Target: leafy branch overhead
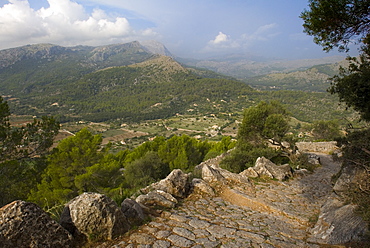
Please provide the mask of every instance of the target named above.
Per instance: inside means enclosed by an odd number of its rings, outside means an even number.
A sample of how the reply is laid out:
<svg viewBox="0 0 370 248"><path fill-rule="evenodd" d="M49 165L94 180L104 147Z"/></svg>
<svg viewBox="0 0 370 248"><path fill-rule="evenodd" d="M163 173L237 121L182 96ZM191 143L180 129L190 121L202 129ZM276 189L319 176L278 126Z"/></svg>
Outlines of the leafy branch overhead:
<svg viewBox="0 0 370 248"><path fill-rule="evenodd" d="M340 101L345 102L348 107L352 107L359 112L364 120L370 121L370 1L348 0L310 0L309 7L311 8L301 13L301 17L304 21L303 27L305 32L314 37L314 42L322 46L324 50L329 51L336 47L341 51L349 51L349 44L361 44L359 58L353 57L349 57L350 65L348 68L342 68L340 74L333 77L331 86L328 90L330 93L338 95Z"/></svg>

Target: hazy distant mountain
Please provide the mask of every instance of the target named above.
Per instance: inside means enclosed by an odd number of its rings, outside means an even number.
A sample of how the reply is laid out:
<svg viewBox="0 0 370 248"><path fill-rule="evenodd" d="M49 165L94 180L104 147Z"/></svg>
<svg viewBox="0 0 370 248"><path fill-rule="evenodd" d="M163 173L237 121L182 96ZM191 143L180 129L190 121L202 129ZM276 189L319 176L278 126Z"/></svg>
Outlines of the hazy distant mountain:
<svg viewBox="0 0 370 248"><path fill-rule="evenodd" d="M172 57L174 57L170 52L162 43L152 40L148 41L141 41L140 44L147 49L150 53L162 55Z"/></svg>
<svg viewBox="0 0 370 248"><path fill-rule="evenodd" d="M275 73L284 73L307 69L315 65L332 64L343 60L345 58L340 56L335 56L318 59L287 60L269 60L265 58L256 56L241 54L233 54L220 57L217 57L205 60L185 59L179 60L188 65L207 69L239 79L243 80L247 78Z"/></svg>

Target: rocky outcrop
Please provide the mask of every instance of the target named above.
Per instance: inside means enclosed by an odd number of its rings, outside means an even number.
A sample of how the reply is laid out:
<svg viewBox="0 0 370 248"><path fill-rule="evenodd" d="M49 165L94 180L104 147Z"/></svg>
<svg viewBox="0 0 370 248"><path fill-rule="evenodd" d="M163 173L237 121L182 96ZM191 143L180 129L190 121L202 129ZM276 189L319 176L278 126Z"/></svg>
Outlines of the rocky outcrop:
<svg viewBox="0 0 370 248"><path fill-rule="evenodd" d="M339 244L357 240L361 240L368 231L368 225L361 217L358 213L356 213L357 206L353 204L348 204L350 198L350 194L364 179L367 180L367 172L363 169L357 166L343 166L333 187L333 194L329 197L327 199L320 211L320 215L316 224L311 232L312 236L310 240L313 242L324 244Z"/></svg>
<svg viewBox="0 0 370 248"><path fill-rule="evenodd" d="M204 194L212 196L216 195L215 194L215 192L213 188L206 182L203 179L195 178L192 181L192 189L191 191L196 194L200 194L200 195Z"/></svg>
<svg viewBox="0 0 370 248"><path fill-rule="evenodd" d="M256 161L255 166L251 167L244 171L239 174L250 177L265 176L266 176L273 179L277 179L281 181L289 178L293 176L293 172L291 168L288 164L278 166L269 160L264 157L259 157Z"/></svg>
<svg viewBox="0 0 370 248"><path fill-rule="evenodd" d="M319 217L317 222L313 229L311 230L312 236L309 240L311 242L323 244L342 244L353 241L362 239L364 235L368 230L368 225L359 215L355 213L357 206L352 204L346 204L334 195L329 198L325 204L321 209Z"/></svg>
<svg viewBox="0 0 370 248"><path fill-rule="evenodd" d="M225 186L229 185L242 184L247 186L247 189L250 185L250 190L253 191L253 186L250 181L247 177L241 174L237 174L221 168L219 165L220 161L228 154L224 154L214 158L206 161L196 166L194 170L196 174L200 174L203 180L210 185L216 186L214 185L216 184L220 186L224 185Z"/></svg>
<svg viewBox="0 0 370 248"><path fill-rule="evenodd" d="M53 220L39 207L36 204L22 201L14 201L0 209L0 247L15 247L20 248L25 247L51 247L56 248L73 247L72 236L63 227Z"/></svg>
<svg viewBox="0 0 370 248"><path fill-rule="evenodd" d="M68 230L79 243L90 241L112 239L123 234L129 230L129 224L126 218L120 209L114 201L104 195L96 193L83 193L83 194L73 199L68 203L66 205L61 216L60 222L63 227Z"/></svg>
<svg viewBox="0 0 370 248"><path fill-rule="evenodd" d="M179 169L175 169L164 179L156 183L154 183L147 187L141 190L142 193L147 194L151 191L158 190L168 193L177 198L184 198L188 195L190 187L189 176L190 175L183 172Z"/></svg>

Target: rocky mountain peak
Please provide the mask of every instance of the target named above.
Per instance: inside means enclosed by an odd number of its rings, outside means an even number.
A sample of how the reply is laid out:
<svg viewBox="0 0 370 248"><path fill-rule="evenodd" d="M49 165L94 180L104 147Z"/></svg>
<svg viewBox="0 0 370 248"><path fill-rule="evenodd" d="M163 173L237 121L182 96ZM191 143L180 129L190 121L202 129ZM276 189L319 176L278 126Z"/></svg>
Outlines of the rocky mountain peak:
<svg viewBox="0 0 370 248"><path fill-rule="evenodd" d="M153 40L148 40L150 41L144 41L140 42L143 47L149 52L155 54L163 55L165 56L174 57L166 47L161 43L157 41Z"/></svg>

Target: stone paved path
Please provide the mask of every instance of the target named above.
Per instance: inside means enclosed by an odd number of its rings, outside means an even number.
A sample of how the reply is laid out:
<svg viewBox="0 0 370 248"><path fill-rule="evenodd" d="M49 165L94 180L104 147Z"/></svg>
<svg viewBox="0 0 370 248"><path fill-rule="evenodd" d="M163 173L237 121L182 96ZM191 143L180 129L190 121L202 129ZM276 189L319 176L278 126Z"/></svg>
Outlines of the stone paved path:
<svg viewBox="0 0 370 248"><path fill-rule="evenodd" d="M272 181L268 183L256 182L256 196L252 197L236 189L226 188L216 197L193 195L189 196L178 208L163 212L161 216L156 218L120 239L99 245L100 248L138 247L157 248L162 247L166 248L189 247L198 248L202 247L211 248L215 247L230 248L250 247L269 248L275 247L298 248L308 247L319 248L319 245L306 242L309 235L309 230L315 222L318 216L320 207L331 192L331 185L330 181L333 174L337 173L340 167L338 163L333 162L328 155L320 155L323 166L313 173L302 178L283 182Z"/></svg>

